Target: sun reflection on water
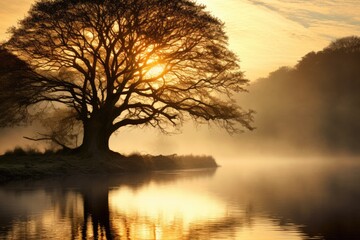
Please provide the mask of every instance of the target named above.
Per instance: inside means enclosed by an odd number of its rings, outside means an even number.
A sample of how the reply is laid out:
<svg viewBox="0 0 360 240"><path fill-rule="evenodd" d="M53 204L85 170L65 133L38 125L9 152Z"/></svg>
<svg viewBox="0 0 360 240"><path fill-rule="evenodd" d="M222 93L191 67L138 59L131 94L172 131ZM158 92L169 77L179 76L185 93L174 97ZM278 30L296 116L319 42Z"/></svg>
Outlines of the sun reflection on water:
<svg viewBox="0 0 360 240"><path fill-rule="evenodd" d="M69 179L67 183L43 183L46 187L42 191L40 187L29 188L25 191L23 186L0 189L0 239L122 239L145 240L151 239L172 240L204 239L279 240L324 239L319 233L314 233L305 222L295 221L297 216L309 216L319 208L318 202L324 207L323 194L329 194L326 176L317 175L319 179L311 179L310 170L302 171L305 175L298 175L295 170L287 175L285 169L279 173L280 166L275 167L276 171L269 170L265 167L256 170L244 166L235 168L221 168L215 173L204 174L188 171L139 176L123 176L119 178L89 179ZM299 185L300 178L302 186L313 186L306 192L299 188L299 194L292 190ZM337 205L330 204L329 212Z"/></svg>
<svg viewBox="0 0 360 240"><path fill-rule="evenodd" d="M167 239L181 236L185 233L190 231L192 225L203 222L208 222L212 220L223 218L227 216L227 209L225 204L203 191L194 192L190 190L173 188L175 186L158 186L152 184L147 187L139 191L135 191L128 187L122 187L109 193L109 204L112 211L116 218L122 217L128 219L132 219L134 222L130 224L130 231L136 239Z"/></svg>

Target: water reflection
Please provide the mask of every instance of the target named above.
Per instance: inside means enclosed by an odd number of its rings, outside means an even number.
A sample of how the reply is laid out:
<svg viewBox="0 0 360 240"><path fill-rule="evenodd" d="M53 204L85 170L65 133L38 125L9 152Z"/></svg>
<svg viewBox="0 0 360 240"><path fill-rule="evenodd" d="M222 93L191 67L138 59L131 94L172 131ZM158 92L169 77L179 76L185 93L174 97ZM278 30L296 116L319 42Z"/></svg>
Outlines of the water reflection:
<svg viewBox="0 0 360 240"><path fill-rule="evenodd" d="M221 168L216 171L194 171L162 172L145 175L128 175L113 177L98 176L39 181L12 183L0 187L0 239L192 239L320 239L360 239L360 209L358 205L360 198L359 182L360 177L358 164L271 164L255 165L235 165Z"/></svg>
<svg viewBox="0 0 360 240"><path fill-rule="evenodd" d="M360 199L360 163L337 158L336 162L330 161L316 161L310 160L301 162L287 161L278 163L270 162L250 165L236 166L237 171L223 176L222 183L238 182L238 187L231 197L226 199L236 204L242 202L251 206L254 216L262 216L268 219L272 219L282 229L294 228L300 233L300 237L304 239L360 239L360 207L358 203ZM225 197L229 195L230 189L221 187L215 179L217 194Z"/></svg>
<svg viewBox="0 0 360 240"><path fill-rule="evenodd" d="M141 191L134 191L130 188L126 187L121 187L115 190L110 193L110 205L113 211L113 215L119 231L127 234L121 235L126 238L145 239L183 239L186 235L194 237L194 234L200 235L205 229L208 236L224 230L233 228L240 221L227 212L226 205L201 189L194 191L191 186L175 183L170 185L165 185L151 184L141 189Z"/></svg>
<svg viewBox="0 0 360 240"><path fill-rule="evenodd" d="M109 191L107 185L101 181L99 182L95 181L91 183L93 184L86 185L79 189L83 200L84 210L83 216L82 233L82 238L85 239L89 238L90 236L96 239L100 238L106 237L106 239L113 239L113 231L110 220L109 200Z"/></svg>

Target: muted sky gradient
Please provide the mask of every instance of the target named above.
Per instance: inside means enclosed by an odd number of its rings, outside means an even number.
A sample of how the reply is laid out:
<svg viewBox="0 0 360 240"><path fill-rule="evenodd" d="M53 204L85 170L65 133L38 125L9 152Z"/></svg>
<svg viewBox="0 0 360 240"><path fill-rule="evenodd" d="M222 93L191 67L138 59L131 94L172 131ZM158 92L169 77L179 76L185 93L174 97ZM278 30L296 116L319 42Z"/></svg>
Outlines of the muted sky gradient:
<svg viewBox="0 0 360 240"><path fill-rule="evenodd" d="M205 4L213 14L223 20L226 24L228 34L231 48L237 53L241 60L241 65L247 77L253 80L259 77L263 77L278 67L285 65L294 65L302 56L311 51L321 49L334 39L350 35L360 35L360 5L358 0L349 1L345 0L250 0L198 0L198 2Z"/></svg>
<svg viewBox="0 0 360 240"><path fill-rule="evenodd" d="M319 50L336 38L351 35L360 35L360 5L358 0L274 0L196 0L200 3L205 4L212 13L226 23L226 28L232 50L237 53L241 61L241 67L251 81L259 77L264 77L271 71L282 65L294 65L300 57L313 50ZM4 40L7 36L5 32L11 26L16 25L17 21L25 16L27 11L34 0L2 0L6 2L0 9L0 39Z"/></svg>
<svg viewBox="0 0 360 240"><path fill-rule="evenodd" d="M260 77L266 77L272 71L283 65L292 66L308 52L320 50L329 44L333 39L351 35L360 35L360 0L281 0L196 0L198 2L206 5L208 10L225 22L231 48L239 56L242 69L245 73L247 78L254 80ZM184 128L183 134L172 136L164 136L154 130L145 129L135 130L127 129L120 131L118 135L111 139L111 148L116 151L126 152L137 151L144 153L192 153L199 154L204 153L219 156L219 146L221 146L222 155L236 153L244 146L234 146L234 137L229 137L221 128L209 131L206 127L198 129L191 124ZM14 25L25 16L27 11L35 0L1 0L3 4L0 9L0 40L7 40L6 29ZM18 134L25 135L27 134L17 132L13 137L15 142L24 141ZM0 152L10 148L10 140L0 146ZM245 139L248 133L238 137Z"/></svg>

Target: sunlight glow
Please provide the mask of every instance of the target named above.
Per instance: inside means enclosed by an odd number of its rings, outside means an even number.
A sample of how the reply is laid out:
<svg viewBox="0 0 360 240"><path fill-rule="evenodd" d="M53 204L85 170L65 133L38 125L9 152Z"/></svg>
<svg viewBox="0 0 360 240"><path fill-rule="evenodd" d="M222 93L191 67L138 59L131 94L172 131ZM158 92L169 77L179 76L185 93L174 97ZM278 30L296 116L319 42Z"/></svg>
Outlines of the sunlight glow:
<svg viewBox="0 0 360 240"><path fill-rule="evenodd" d="M264 240L300 240L305 238L296 231L296 226L286 226L282 228L273 224L274 223L265 218L256 218L257 222L253 226L244 228L239 230L236 234L236 239L249 240L259 239Z"/></svg>
<svg viewBox="0 0 360 240"><path fill-rule="evenodd" d="M129 222L130 236L136 236L136 239L169 239L169 237L182 236L188 232L193 225L199 223L209 221L209 219L220 219L226 217L227 213L226 206L215 198L210 196L204 192L200 192L196 193L190 190L181 189L180 191L172 186L159 186L151 183L148 187L134 191L133 189L126 187L122 187L109 193L109 205L112 211L117 212L117 215L126 217L128 220L133 219L133 222ZM120 233L125 231L119 228ZM117 227L122 228L119 224Z"/></svg>
<svg viewBox="0 0 360 240"><path fill-rule="evenodd" d="M123 187L110 193L110 206L114 207L117 210L126 213L130 213L137 211L148 217L155 218L162 218L169 221L176 219L176 217L181 217L188 224L193 221L219 217L223 216L226 212L225 206L220 202L204 193L194 194L194 192L183 190L179 191L167 186L160 188L152 185L147 188L142 190L143 191L135 192L129 188Z"/></svg>
<svg viewBox="0 0 360 240"><path fill-rule="evenodd" d="M201 182L181 182L167 185L152 183L145 187L139 188L123 187L113 190L109 193L109 207L112 213L114 231L119 233L123 238L140 239L213 239L218 238L223 239L225 233L236 237L236 239L246 239L250 240L259 239L277 239L298 240L303 238L298 231L296 226L289 225L284 229L280 227L275 223L268 219L247 211L229 211L230 206L216 196L204 190Z"/></svg>
<svg viewBox="0 0 360 240"><path fill-rule="evenodd" d="M164 75L165 70L165 66L162 64L158 64L153 67L149 69L145 76L147 78L157 78L162 77L163 73Z"/></svg>

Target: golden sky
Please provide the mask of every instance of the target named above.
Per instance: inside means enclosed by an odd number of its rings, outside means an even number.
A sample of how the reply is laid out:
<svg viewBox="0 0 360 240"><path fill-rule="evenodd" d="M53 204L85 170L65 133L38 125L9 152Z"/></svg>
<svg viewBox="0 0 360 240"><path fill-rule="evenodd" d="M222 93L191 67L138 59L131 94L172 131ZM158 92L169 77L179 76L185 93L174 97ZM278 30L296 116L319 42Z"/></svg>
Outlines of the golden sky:
<svg viewBox="0 0 360 240"><path fill-rule="evenodd" d="M252 80L261 77L265 77L270 72L284 65L292 66L303 56L308 52L320 50L334 39L350 35L360 35L360 7L359 0L244 0L197 0L200 4L205 4L211 13L225 22L231 48L239 57L241 61L241 66L247 77ZM2 0L7 2L0 9L0 40L7 39L6 30L10 27L16 25L17 21L23 18L34 0Z"/></svg>
<svg viewBox="0 0 360 240"><path fill-rule="evenodd" d="M226 28L229 38L230 47L240 58L242 69L250 80L254 80L260 77L264 77L281 66L293 66L308 52L321 50L336 38L352 35L360 35L360 7L359 0L212 0L195 0L199 3L204 4L211 13L225 22ZM190 124L184 127L181 135L166 136L153 129L124 129L113 136L109 146L114 150L129 154L135 150L141 153L160 154L171 154L175 152L181 154L209 154L215 157L230 157L237 156L239 146L233 144L238 144L233 137L229 137L226 132L215 128L210 131L206 126L198 128ZM0 41L7 39L6 30L10 27L16 25L17 21L25 17L27 12L34 0L1 0L7 2L0 7ZM7 134L7 141L0 144L0 152L13 147L13 141L18 145L32 145L21 136L29 135L26 130L18 129ZM242 138L246 138L248 133L242 134ZM222 146L219 151L219 142ZM141 134L142 138L137 138Z"/></svg>

